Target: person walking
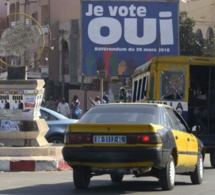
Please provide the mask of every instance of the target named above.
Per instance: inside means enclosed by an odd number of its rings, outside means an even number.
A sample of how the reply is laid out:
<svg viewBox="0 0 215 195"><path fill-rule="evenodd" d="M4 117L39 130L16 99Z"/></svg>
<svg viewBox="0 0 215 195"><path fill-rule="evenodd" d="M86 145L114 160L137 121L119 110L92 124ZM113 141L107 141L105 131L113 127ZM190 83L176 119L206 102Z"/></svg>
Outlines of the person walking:
<svg viewBox="0 0 215 195"><path fill-rule="evenodd" d="M5 102L5 109L10 109L10 104L6 99Z"/></svg>
<svg viewBox="0 0 215 195"><path fill-rule="evenodd" d="M52 96L51 96L49 100L48 102L47 100L46 107L47 108L48 108L52 110L56 111L56 104ZM58 104L59 104L59 103L58 102Z"/></svg>
<svg viewBox="0 0 215 195"><path fill-rule="evenodd" d="M101 104L100 98L101 97L97 96L95 98L95 104Z"/></svg>
<svg viewBox="0 0 215 195"><path fill-rule="evenodd" d="M72 117L72 119L78 119L78 116L75 112L75 111L80 105L80 101L78 100L78 96L76 95L74 95L70 106Z"/></svg>
<svg viewBox="0 0 215 195"><path fill-rule="evenodd" d="M102 102L103 104L108 103L110 102L108 96L109 95L103 95L103 101Z"/></svg>
<svg viewBox="0 0 215 195"><path fill-rule="evenodd" d="M23 108L23 104L19 99L18 108L18 109L22 110Z"/></svg>
<svg viewBox="0 0 215 195"><path fill-rule="evenodd" d="M70 116L70 109L68 104L65 100L65 98L62 98L60 103L59 103L57 107L57 111L61 114L69 118Z"/></svg>

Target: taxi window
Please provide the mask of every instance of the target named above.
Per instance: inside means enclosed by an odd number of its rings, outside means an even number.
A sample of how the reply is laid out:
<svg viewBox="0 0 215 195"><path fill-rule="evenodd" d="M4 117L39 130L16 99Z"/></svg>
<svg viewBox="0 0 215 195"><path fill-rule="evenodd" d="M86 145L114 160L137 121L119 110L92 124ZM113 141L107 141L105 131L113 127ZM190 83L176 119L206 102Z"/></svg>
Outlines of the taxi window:
<svg viewBox="0 0 215 195"><path fill-rule="evenodd" d="M177 118L172 110L173 109L168 108L164 108L166 109L166 113L171 124L171 129L178 130L180 130L180 128Z"/></svg>
<svg viewBox="0 0 215 195"><path fill-rule="evenodd" d="M174 113L176 116L177 120L179 124L180 130L184 132L188 132L188 128L189 129L182 117L177 111L174 111Z"/></svg>
<svg viewBox="0 0 215 195"><path fill-rule="evenodd" d="M161 74L161 99L174 100L180 100L184 99L185 91L185 74L184 72L174 71L175 72L169 71L162 71Z"/></svg>
<svg viewBox="0 0 215 195"><path fill-rule="evenodd" d="M173 127L173 125L169 117L169 115L166 109L164 109L163 120L163 126L168 127L166 128L172 129Z"/></svg>
<svg viewBox="0 0 215 195"><path fill-rule="evenodd" d="M116 106L117 105L109 105L111 104L104 106L94 106L96 107L90 109L79 121L81 123L117 123L121 124L126 123L143 124L147 124L151 123L155 124L159 124L158 109L158 107L156 106L132 105L128 105L120 104Z"/></svg>

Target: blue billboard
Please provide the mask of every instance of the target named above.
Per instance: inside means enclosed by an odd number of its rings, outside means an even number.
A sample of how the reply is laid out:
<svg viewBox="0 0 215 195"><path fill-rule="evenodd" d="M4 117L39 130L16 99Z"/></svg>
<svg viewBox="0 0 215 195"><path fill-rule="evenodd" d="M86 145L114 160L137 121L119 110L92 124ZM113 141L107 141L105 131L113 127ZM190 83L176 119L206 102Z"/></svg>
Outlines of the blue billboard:
<svg viewBox="0 0 215 195"><path fill-rule="evenodd" d="M121 75L126 76L130 76L137 67L150 60L153 56L174 55L179 55L178 26L179 2L157 2L117 1L82 1L82 73L87 76L96 75L98 70L106 70L106 73L110 76L117 76Z"/></svg>

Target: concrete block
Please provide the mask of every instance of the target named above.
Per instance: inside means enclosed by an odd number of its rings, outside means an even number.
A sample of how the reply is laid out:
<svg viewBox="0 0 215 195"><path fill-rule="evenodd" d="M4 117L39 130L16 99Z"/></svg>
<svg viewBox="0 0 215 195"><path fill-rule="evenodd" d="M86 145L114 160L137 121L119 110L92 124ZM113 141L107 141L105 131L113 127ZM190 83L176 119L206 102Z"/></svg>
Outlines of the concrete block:
<svg viewBox="0 0 215 195"><path fill-rule="evenodd" d="M43 119L38 119L34 121L22 121L22 126L21 131L46 131L46 133L49 129L49 128L45 120Z"/></svg>
<svg viewBox="0 0 215 195"><path fill-rule="evenodd" d="M8 139L17 139L17 132L8 132Z"/></svg>
<svg viewBox="0 0 215 195"><path fill-rule="evenodd" d="M15 157L22 156L53 156L61 156L62 158L62 151L63 145L59 146L54 146L56 145L49 144L48 146L36 147L30 146L29 148L28 146L24 147L0 147L0 157L3 156L13 156L11 157L17 156Z"/></svg>
<svg viewBox="0 0 215 195"><path fill-rule="evenodd" d="M18 134L16 135L17 139L25 139L26 137L25 132L20 131L16 133Z"/></svg>
<svg viewBox="0 0 215 195"><path fill-rule="evenodd" d="M15 146L44 146L49 144L45 138L45 136L49 128L45 120L43 119L37 119L39 120L31 121L22 121L22 123L20 131L2 132L0 130L0 142L1 142L6 146L10 146L8 147Z"/></svg>
<svg viewBox="0 0 215 195"><path fill-rule="evenodd" d="M0 142L2 143L7 147L12 147L17 146L21 147L25 146L25 144L26 140L22 139L1 139Z"/></svg>
<svg viewBox="0 0 215 195"><path fill-rule="evenodd" d="M35 164L35 170L37 171L41 171L45 170L50 171L54 171L58 170L58 162L55 160L52 160L48 161L37 161Z"/></svg>
<svg viewBox="0 0 215 195"><path fill-rule="evenodd" d="M37 129L42 132L46 131L44 132L46 132L50 129L49 128L45 120L43 119L39 119L35 121L37 126Z"/></svg>
<svg viewBox="0 0 215 195"><path fill-rule="evenodd" d="M8 132L0 132L0 140L3 139L8 139Z"/></svg>
<svg viewBox="0 0 215 195"><path fill-rule="evenodd" d="M15 89L13 88L20 89L39 89L43 88L43 87L45 83L43 79L30 79L28 80L0 80L1 89Z"/></svg>
<svg viewBox="0 0 215 195"><path fill-rule="evenodd" d="M8 142L8 146L15 147L24 147L26 144L26 140L24 139L16 139L12 140L14 139L9 139Z"/></svg>
<svg viewBox="0 0 215 195"><path fill-rule="evenodd" d="M49 145L49 144L45 137L41 136L39 136L36 140L36 141L38 144L38 146L45 146Z"/></svg>
<svg viewBox="0 0 215 195"><path fill-rule="evenodd" d="M10 161L8 160L1 160L0 167L0 171L6 171L6 172L10 171Z"/></svg>
<svg viewBox="0 0 215 195"><path fill-rule="evenodd" d="M33 132L29 131L31 132L24 132L25 134L25 138L28 139L36 139L38 137L39 133L38 131L31 131Z"/></svg>

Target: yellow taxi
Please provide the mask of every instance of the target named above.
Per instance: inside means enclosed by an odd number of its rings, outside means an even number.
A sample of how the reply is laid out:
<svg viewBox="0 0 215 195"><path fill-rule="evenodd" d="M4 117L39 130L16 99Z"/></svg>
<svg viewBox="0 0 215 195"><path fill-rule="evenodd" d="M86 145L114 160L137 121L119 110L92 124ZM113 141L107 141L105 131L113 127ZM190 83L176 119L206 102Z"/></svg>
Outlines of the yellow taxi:
<svg viewBox="0 0 215 195"><path fill-rule="evenodd" d="M205 150L201 141L192 134L192 132L180 114L173 108L167 105L162 104L142 103L117 103L115 104L108 104L96 105L86 112L78 122L68 126L65 138L65 144L62 151L64 159L73 169L73 173L74 185L79 189L87 188L90 183L90 179L95 176L105 174L110 174L110 179L114 182L121 182L124 175L133 175L136 177L149 176L153 176L157 178L163 190L172 190L175 184L175 175L180 174L189 175L193 184L202 184L204 168L203 163L205 154Z"/></svg>

